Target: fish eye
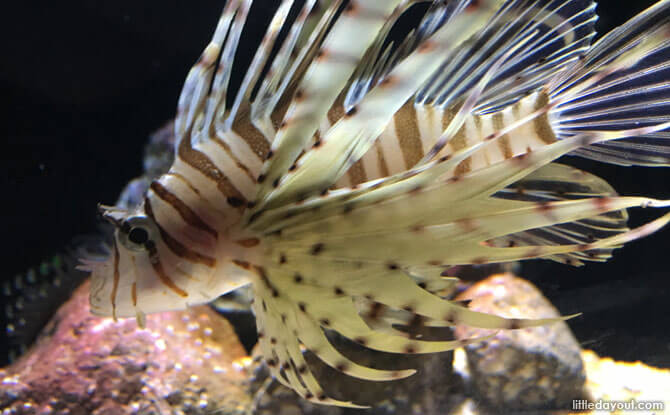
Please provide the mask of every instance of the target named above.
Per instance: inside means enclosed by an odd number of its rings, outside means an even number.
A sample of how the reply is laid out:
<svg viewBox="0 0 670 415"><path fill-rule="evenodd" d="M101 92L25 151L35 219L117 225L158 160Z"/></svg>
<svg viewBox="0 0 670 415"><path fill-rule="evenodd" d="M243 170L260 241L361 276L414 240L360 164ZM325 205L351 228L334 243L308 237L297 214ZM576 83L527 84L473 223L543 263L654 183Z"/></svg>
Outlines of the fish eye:
<svg viewBox="0 0 670 415"><path fill-rule="evenodd" d="M127 248L134 251L141 251L145 250L148 243L152 240L153 230L154 228L148 217L144 216L133 216L125 219L119 228L119 239L122 245Z"/></svg>
<svg viewBox="0 0 670 415"><path fill-rule="evenodd" d="M136 244L141 245L145 244L149 239L149 234L147 230L143 228L138 226L131 229L128 235L128 240Z"/></svg>

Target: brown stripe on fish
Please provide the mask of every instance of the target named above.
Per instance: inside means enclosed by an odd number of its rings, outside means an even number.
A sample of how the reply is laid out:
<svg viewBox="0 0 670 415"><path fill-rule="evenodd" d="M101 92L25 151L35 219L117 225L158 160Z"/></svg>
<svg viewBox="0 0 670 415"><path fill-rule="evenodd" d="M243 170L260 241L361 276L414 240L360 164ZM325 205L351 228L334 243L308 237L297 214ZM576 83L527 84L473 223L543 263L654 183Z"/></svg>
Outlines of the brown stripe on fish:
<svg viewBox="0 0 670 415"><path fill-rule="evenodd" d="M394 124L400 147L405 163L405 168L410 168L420 161L424 154L418 122L416 110L413 103L413 99L409 99L394 115Z"/></svg>
<svg viewBox="0 0 670 415"><path fill-rule="evenodd" d="M185 203L177 196L172 193L167 189L158 181L151 182L150 188L157 196L175 208L185 222L195 228L211 234L214 238L218 238L218 233L208 225Z"/></svg>
<svg viewBox="0 0 670 415"><path fill-rule="evenodd" d="M449 143L453 150L455 152L464 148L467 147L466 124L465 126L465 122L454 135L449 142ZM459 163L455 171L455 175L460 175L464 173L469 172L471 168L471 157L468 158ZM446 124L448 125L448 121Z"/></svg>
<svg viewBox="0 0 670 415"><path fill-rule="evenodd" d="M147 216L152 219L159 231L162 240L169 249L176 255L191 262L202 264L209 267L215 267L216 261L214 258L201 254L190 249L185 246L168 233L157 221L151 206L151 201L147 198L145 201L145 209Z"/></svg>
<svg viewBox="0 0 670 415"><path fill-rule="evenodd" d="M522 114L522 106L525 101L524 99L518 101L512 105L512 109L513 119L517 120L521 118Z"/></svg>
<svg viewBox="0 0 670 415"><path fill-rule="evenodd" d="M551 126L547 112L533 119L533 126L538 138L542 140L544 143L549 144L556 142L557 139ZM549 103L549 98L547 94L543 92L537 93L534 110L539 110L546 107Z"/></svg>
<svg viewBox="0 0 670 415"><path fill-rule="evenodd" d="M111 290L110 298L112 306L112 315L114 320L117 321L116 310L116 297L120 278L119 267L119 252L116 243L114 243L114 252L113 267L114 265L113 283L112 292Z"/></svg>
<svg viewBox="0 0 670 415"><path fill-rule="evenodd" d="M183 175L179 173L174 172L170 172L165 175L166 176L171 176L176 178L182 182L187 186L196 194L202 197L202 196L199 190Z"/></svg>
<svg viewBox="0 0 670 415"><path fill-rule="evenodd" d="M260 244L260 240L257 238L246 238L248 239L239 240L235 241L235 243L246 248L249 248L254 247Z"/></svg>
<svg viewBox="0 0 670 415"><path fill-rule="evenodd" d="M446 109L442 112L441 126L441 130L443 131L447 128L458 112L458 109L453 106Z"/></svg>
<svg viewBox="0 0 670 415"><path fill-rule="evenodd" d="M189 139L182 139L179 145L178 152L178 157L184 162L200 172L206 177L213 181L224 196L236 198L245 202L237 209L243 212L246 199L238 189L233 184L216 166L205 154L192 148L191 144Z"/></svg>
<svg viewBox="0 0 670 415"><path fill-rule="evenodd" d="M283 94L274 110L270 114L270 119L273 126L275 130L279 129L280 125L284 118L289 107L291 100L291 95L289 90ZM299 92L302 94L302 91L296 91L296 95Z"/></svg>
<svg viewBox="0 0 670 415"><path fill-rule="evenodd" d="M232 128L247 144L258 157L263 160L270 150L270 144L264 134L254 126L249 117L250 115L250 104L245 101L239 109L234 121L233 120Z"/></svg>
<svg viewBox="0 0 670 415"><path fill-rule="evenodd" d="M343 105L344 98L342 94L339 95L335 101L329 110L328 109L327 118L331 125L335 124L337 121L343 117L345 113Z"/></svg>
<svg viewBox="0 0 670 415"><path fill-rule="evenodd" d="M236 157L229 145L218 137L213 137L213 141L221 147L235 163L235 164L240 170L244 171L247 176L253 181L257 180L256 179L257 173L252 172L250 168L240 161L237 156ZM252 151L256 152L252 147ZM238 133L238 135L242 135Z"/></svg>
<svg viewBox="0 0 670 415"><path fill-rule="evenodd" d="M482 126L482 117L477 115L475 115L470 117L473 121L474 122L475 132L478 137L480 137L483 135L482 132L483 131Z"/></svg>
<svg viewBox="0 0 670 415"><path fill-rule="evenodd" d="M390 173L389 168L383 155L382 147L377 144L375 146L381 177L385 177L390 175Z"/></svg>
<svg viewBox="0 0 670 415"><path fill-rule="evenodd" d="M133 282L131 288L131 297L133 305L134 306L136 307L137 305L137 297L136 282Z"/></svg>
<svg viewBox="0 0 670 415"><path fill-rule="evenodd" d="M211 228L215 230L224 228L226 222L225 220L230 214L228 205L236 208L240 207L243 201L233 197L224 198L220 196L218 190L209 179L202 177L200 173L194 170L189 166L181 161L179 169L189 176L198 175L194 178L199 179L198 186L203 186L203 189L196 188L189 178L174 170L162 176L158 181L171 192L176 195L188 206L193 210L196 215L200 218ZM209 193L206 188L212 189L217 197L215 200L211 200L205 195ZM185 167L189 169L185 171Z"/></svg>
<svg viewBox="0 0 670 415"><path fill-rule="evenodd" d="M454 172L454 174L458 176L469 172L472 170L472 159L473 158L469 157L468 158L464 160L460 163L457 166Z"/></svg>
<svg viewBox="0 0 670 415"><path fill-rule="evenodd" d="M156 246L152 243L147 245L148 250L150 258L150 262L160 281L166 286L179 296L183 297L187 297L188 293L176 285L172 279L168 276L163 267L158 254Z"/></svg>
<svg viewBox="0 0 670 415"><path fill-rule="evenodd" d="M514 156L511 146L510 142L510 138L508 134L505 134L499 138L498 137L497 143L502 153L506 159L510 158ZM502 111L494 114L493 113L492 120L494 132L497 132L501 130L505 127L504 122L504 116Z"/></svg>
<svg viewBox="0 0 670 415"><path fill-rule="evenodd" d="M363 164L362 160L360 159L355 163L348 169L347 174L350 180L350 185L354 185L362 183L368 180Z"/></svg>
<svg viewBox="0 0 670 415"><path fill-rule="evenodd" d="M453 150L456 151L466 147L467 143L466 130L465 122L454 135L450 138L449 143ZM456 116L457 110L453 109L448 109L443 112L442 121L442 131L446 130L453 119Z"/></svg>

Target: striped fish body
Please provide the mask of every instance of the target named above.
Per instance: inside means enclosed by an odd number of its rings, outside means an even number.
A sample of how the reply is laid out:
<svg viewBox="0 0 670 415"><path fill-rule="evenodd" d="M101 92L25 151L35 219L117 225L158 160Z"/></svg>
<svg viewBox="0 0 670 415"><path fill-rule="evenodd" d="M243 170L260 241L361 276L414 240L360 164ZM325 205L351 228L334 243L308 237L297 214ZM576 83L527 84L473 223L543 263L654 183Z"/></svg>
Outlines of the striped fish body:
<svg viewBox="0 0 670 415"><path fill-rule="evenodd" d="M355 403L332 399L313 375L301 351L306 347L327 364L348 375L376 382L409 377L414 371L385 371L363 366L344 357L328 340L325 330L332 330L370 349L404 354L441 352L481 339L428 341L414 338L398 327L416 328L461 325L494 329L531 327L556 321L509 318L475 312L447 299L456 281L444 274L450 266L544 258L575 265L608 259L615 248L657 230L670 221L669 214L631 231L626 225L628 207L668 207L669 202L643 197L619 197L611 186L598 177L552 161L563 155L576 154L616 164L666 165L670 102L658 97L670 92L667 67L670 1L661 1L592 45L595 3L588 0L460 0L430 2L415 30L394 48L387 43L392 26L416 2L409 0L380 2L373 0L281 2L237 92L228 94L232 64L251 5L251 0L227 1L211 42L189 74L179 101L175 129L175 161L168 173L151 183L142 205L130 210L101 206L102 215L115 225L115 237L106 261L84 260L83 268L92 271L91 308L94 313L116 317L136 316L141 325L145 313L183 308L251 284L261 350L274 377L306 399L319 403L356 407ZM652 117L638 111L649 104L655 109Z"/></svg>
<svg viewBox="0 0 670 415"><path fill-rule="evenodd" d="M428 153L442 133L454 119L457 108L442 109L431 106L417 105L410 100L393 116L393 122L388 125L371 148L336 184L343 187L360 184L367 181L399 173L413 167ZM543 114L514 129L513 135L503 134L495 143L463 161L448 174L451 176L464 174L475 169L483 168L523 154L556 141L556 137L551 126L548 114ZM542 92L536 92L495 113L469 115L462 126L437 156L442 157L484 141L495 133L509 127L518 121L546 107L549 98Z"/></svg>

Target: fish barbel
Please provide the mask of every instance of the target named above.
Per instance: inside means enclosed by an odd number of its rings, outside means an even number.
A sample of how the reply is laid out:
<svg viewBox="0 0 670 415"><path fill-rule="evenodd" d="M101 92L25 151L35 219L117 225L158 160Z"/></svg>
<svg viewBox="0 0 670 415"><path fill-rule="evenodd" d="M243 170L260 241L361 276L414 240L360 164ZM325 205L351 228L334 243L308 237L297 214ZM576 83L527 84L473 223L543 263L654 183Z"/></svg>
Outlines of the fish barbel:
<svg viewBox="0 0 670 415"><path fill-rule="evenodd" d="M456 281L444 273L449 266L544 258L576 266L588 261L605 261L623 244L658 230L670 221L670 213L632 230L626 227L628 207L665 208L670 201L620 196L602 178L553 161L567 153L618 165L669 166L670 76L669 65L670 1L662 0L595 42L596 3L590 0L464 0L440 1L396 0L281 0L237 92L229 92L234 59L253 0L228 0L211 41L189 73L179 100L175 128L175 161L168 172L152 182L141 205L131 210L101 206L102 216L115 225L114 242L105 261L83 260L82 267L92 272L91 311L98 315L144 319L145 313L179 309L212 300L239 287L251 285L260 347L273 376L304 398L317 403L357 407L355 403L333 399L324 392L301 353L306 348L335 369L351 376L375 382L410 377L415 370L387 371L364 366L347 359L328 340L324 330L332 330L368 348L391 353L434 353L482 340L434 341L415 339L396 327L400 325L435 327L459 325L496 329L533 327L565 319L516 319L476 312L444 298ZM413 6L424 2L425 13L417 26L399 43L388 40L393 25Z"/></svg>

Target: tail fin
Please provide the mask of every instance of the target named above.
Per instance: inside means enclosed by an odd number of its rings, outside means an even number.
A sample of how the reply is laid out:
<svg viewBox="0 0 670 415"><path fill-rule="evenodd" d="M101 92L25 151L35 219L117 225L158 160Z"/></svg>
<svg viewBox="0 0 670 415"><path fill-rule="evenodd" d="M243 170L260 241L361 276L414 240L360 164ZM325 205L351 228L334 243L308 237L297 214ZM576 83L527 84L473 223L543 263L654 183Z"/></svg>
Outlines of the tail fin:
<svg viewBox="0 0 670 415"><path fill-rule="evenodd" d="M658 2L621 26L608 33L597 42L582 59L554 78L548 86L549 94L555 106L550 113L553 127L558 139L563 139L584 133L613 132L654 125L670 121L670 27L670 1L663 0ZM670 166L670 129L662 131L595 144L578 150L573 154L604 162L621 165Z"/></svg>

